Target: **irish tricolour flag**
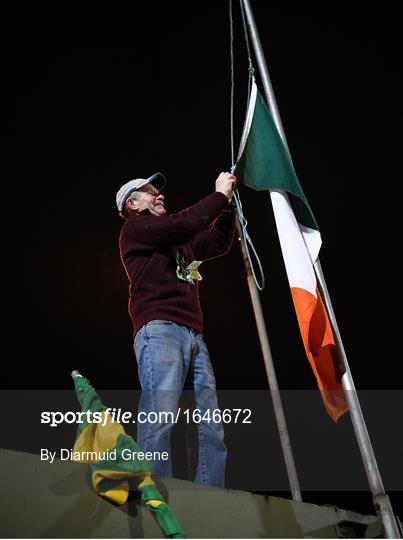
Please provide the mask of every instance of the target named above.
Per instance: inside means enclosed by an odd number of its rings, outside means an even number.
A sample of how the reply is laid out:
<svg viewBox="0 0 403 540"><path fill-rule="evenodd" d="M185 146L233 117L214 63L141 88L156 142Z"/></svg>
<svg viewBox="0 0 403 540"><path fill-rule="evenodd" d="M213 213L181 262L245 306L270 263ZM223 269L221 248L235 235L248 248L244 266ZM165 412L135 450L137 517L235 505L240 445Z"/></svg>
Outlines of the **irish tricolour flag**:
<svg viewBox="0 0 403 540"><path fill-rule="evenodd" d="M326 309L319 294L313 265L317 259L321 245L321 238L316 221L296 175L287 150L284 145L267 106L254 81L251 90L250 99L235 172L239 182L257 190L269 190L284 260L300 330L307 356L314 373L328 413L336 421L347 410L347 406L337 367L338 361L334 338Z"/></svg>

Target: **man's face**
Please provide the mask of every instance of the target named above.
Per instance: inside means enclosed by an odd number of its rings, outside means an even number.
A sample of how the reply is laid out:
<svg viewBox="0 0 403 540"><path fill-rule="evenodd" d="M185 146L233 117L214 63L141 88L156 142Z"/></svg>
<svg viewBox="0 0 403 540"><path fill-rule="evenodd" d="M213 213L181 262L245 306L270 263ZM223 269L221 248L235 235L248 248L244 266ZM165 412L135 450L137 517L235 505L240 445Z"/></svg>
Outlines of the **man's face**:
<svg viewBox="0 0 403 540"><path fill-rule="evenodd" d="M164 196L160 194L158 190L151 184L146 184L137 191L138 195L138 198L130 201L130 205L133 205L133 209L139 213L144 210L148 209L152 215L161 216L166 214L166 210L164 204Z"/></svg>

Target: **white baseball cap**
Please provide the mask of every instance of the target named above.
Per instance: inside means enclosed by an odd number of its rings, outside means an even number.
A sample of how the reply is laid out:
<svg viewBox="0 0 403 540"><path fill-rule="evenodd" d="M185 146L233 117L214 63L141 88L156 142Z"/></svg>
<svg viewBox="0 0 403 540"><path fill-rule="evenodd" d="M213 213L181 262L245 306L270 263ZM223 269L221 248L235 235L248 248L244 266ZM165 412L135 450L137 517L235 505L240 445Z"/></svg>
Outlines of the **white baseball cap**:
<svg viewBox="0 0 403 540"><path fill-rule="evenodd" d="M116 204L120 215L123 216L123 213L125 206L127 200L132 193L147 184L150 183L157 189L160 191L165 186L166 180L162 173L155 173L150 177L146 179L142 178L133 179L122 185L116 195Z"/></svg>

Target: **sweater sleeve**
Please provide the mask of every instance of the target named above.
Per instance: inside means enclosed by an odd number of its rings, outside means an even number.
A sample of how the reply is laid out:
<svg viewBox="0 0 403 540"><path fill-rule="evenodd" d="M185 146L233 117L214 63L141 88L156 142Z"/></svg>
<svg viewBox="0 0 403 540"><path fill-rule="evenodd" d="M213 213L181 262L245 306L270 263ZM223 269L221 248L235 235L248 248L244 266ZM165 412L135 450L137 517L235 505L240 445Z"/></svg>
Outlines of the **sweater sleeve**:
<svg viewBox="0 0 403 540"><path fill-rule="evenodd" d="M220 216L209 230L201 232L192 239L190 243L197 260L205 260L217 257L225 254L231 247L234 239L236 227L236 212L234 207L230 206L224 210Z"/></svg>
<svg viewBox="0 0 403 540"><path fill-rule="evenodd" d="M131 244L132 248L143 250L161 248L165 248L173 246L182 245L188 242L197 234L205 229L214 222L228 204L227 198L221 192L214 192L209 195L196 204L176 214L161 216L155 216L151 215L139 216L134 215L129 217L122 229L122 238Z"/></svg>

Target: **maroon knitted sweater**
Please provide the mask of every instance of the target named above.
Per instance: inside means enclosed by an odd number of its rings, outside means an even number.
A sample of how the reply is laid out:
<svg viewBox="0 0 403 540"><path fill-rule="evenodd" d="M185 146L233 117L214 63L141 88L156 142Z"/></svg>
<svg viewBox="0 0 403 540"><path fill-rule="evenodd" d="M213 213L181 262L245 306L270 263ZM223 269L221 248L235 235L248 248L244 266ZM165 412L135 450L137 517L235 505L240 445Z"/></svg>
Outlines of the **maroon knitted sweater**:
<svg viewBox="0 0 403 540"><path fill-rule="evenodd" d="M123 225L120 236L120 254L130 282L129 312L136 332L146 323L156 319L169 320L192 328L199 332L203 332L203 317L199 299L198 282L193 285L179 279L176 274L176 251L179 246L183 250L186 266L195 260L204 260L217 257L226 253L232 244L235 232L235 211L228 207L228 199L221 192L214 192L196 204L176 214L160 216L154 216L147 210L140 215L132 214ZM199 270L203 272L203 264Z"/></svg>

